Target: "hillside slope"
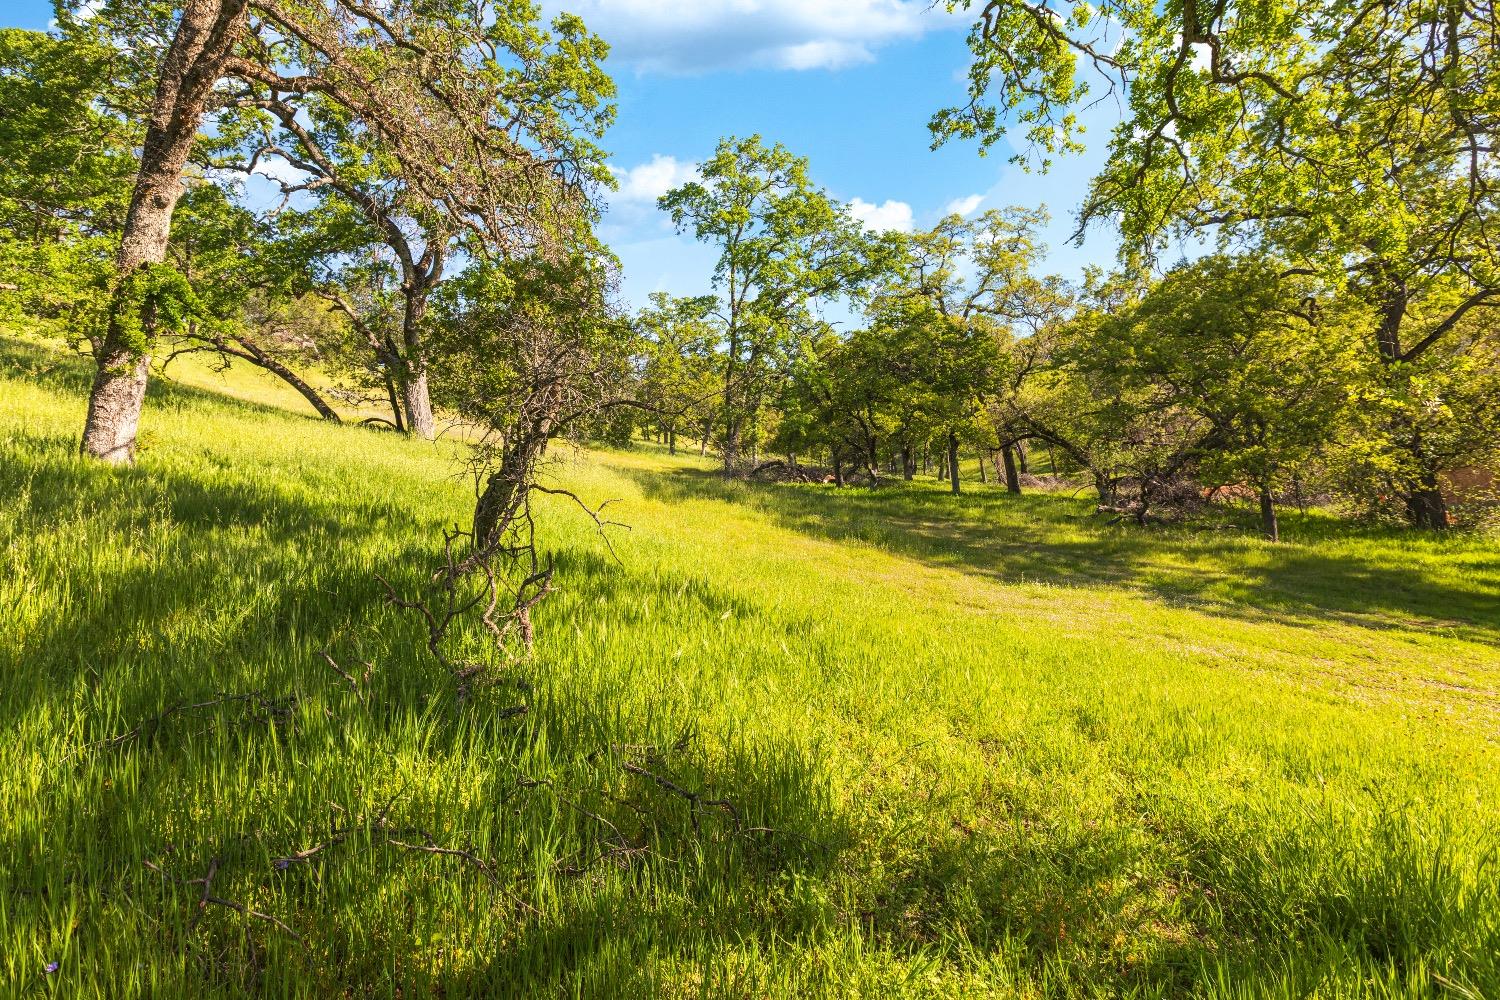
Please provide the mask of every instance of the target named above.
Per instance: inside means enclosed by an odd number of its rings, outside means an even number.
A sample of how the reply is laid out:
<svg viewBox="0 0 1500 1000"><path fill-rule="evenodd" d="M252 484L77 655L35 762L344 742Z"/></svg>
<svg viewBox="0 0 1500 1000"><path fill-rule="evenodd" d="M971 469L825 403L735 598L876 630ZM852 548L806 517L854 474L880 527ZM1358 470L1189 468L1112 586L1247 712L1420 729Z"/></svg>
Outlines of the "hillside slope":
<svg viewBox="0 0 1500 1000"><path fill-rule="evenodd" d="M139 465L112 471L74 458L88 376L79 361L13 338L0 343L0 774L0 990L63 996L1254 996L1500 996L1500 556L1490 539L1372 534L1314 516L1289 518L1280 549L1233 531L1138 531L1099 525L1081 501L977 491L955 500L930 483L871 491L726 483L693 457L559 450L550 473L624 524L607 548L581 512L544 502L544 546L556 553L560 591L539 608L536 655L466 701L426 651L418 621L387 603L376 573L414 594L440 556L441 530L470 514L457 443L426 444L301 417L276 390L232 374L222 393L207 374L152 390Z"/></svg>

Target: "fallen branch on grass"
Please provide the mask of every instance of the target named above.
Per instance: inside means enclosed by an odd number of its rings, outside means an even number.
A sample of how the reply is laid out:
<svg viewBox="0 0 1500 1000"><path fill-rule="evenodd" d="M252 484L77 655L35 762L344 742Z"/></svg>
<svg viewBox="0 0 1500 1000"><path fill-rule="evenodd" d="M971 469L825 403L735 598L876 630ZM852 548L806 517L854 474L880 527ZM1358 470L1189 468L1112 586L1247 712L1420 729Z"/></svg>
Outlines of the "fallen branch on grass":
<svg viewBox="0 0 1500 1000"><path fill-rule="evenodd" d="M205 876L197 879L185 879L172 875L148 859L143 861L144 866L161 876L165 881L183 886L201 886L197 909L200 915L211 904L226 908L250 917L275 925L299 943L304 943L302 937L283 921L275 916L254 909L236 901L212 894L212 882L220 866L220 859L216 857L211 861L209 869Z"/></svg>

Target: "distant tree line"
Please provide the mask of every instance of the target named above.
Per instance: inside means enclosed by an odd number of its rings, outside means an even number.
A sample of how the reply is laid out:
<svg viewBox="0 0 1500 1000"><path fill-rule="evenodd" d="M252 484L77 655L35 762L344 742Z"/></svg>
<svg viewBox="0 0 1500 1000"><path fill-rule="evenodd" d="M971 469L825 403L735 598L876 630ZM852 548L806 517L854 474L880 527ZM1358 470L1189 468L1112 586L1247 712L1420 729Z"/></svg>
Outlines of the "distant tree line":
<svg viewBox="0 0 1500 1000"><path fill-rule="evenodd" d="M647 405L614 425L617 437L642 428L675 449L685 436L716 452L729 473L820 462L838 485L933 472L959 492L962 456L979 457L979 474L1020 492L1024 475L1039 469L1093 486L1104 510L1142 522L1225 495L1254 502L1267 538L1279 538L1277 505L1330 499L1426 527L1447 527L1451 519L1437 479L1442 470L1495 460L1500 441L1500 331L1485 309L1462 310L1463 287L1426 304L1452 320L1416 355L1394 362L1378 348L1387 317L1362 285L1307 267L1267 247L1221 249L1162 271L1128 261L1112 274L1092 273L1079 288L1042 274L1041 212L1017 208L944 218L928 231L870 233L809 179L806 162L754 138L725 140L694 180L660 199L680 226L718 249L717 295L684 299L658 295L635 317L634 391ZM825 321L829 299L838 298L856 322L842 330Z"/></svg>

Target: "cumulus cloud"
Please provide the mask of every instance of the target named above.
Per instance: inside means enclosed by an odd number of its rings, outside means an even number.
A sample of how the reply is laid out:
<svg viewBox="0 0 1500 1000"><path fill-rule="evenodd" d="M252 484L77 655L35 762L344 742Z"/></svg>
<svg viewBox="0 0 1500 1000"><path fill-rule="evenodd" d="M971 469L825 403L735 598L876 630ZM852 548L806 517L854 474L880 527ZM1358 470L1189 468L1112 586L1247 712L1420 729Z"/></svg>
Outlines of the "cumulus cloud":
<svg viewBox="0 0 1500 1000"><path fill-rule="evenodd" d="M650 161L627 169L612 166L611 170L619 182L619 189L614 200L627 202L652 203L668 191L700 176L696 163L679 161L671 155L655 154Z"/></svg>
<svg viewBox="0 0 1500 1000"><path fill-rule="evenodd" d="M972 194L952 201L946 206L945 214L957 214L961 216L967 216L977 210L986 197L982 194Z"/></svg>
<svg viewBox="0 0 1500 1000"><path fill-rule="evenodd" d="M873 60L875 48L895 40L917 38L928 31L968 24L968 18L933 8L928 0L543 0L548 14L566 10L576 14L612 45L612 62L648 72L689 73L753 67L798 70L835 69Z"/></svg>
<svg viewBox="0 0 1500 1000"><path fill-rule="evenodd" d="M856 197L849 204L849 213L869 230L878 231L896 230L905 232L911 230L913 225L913 211L910 205L902 201L889 200L877 205Z"/></svg>

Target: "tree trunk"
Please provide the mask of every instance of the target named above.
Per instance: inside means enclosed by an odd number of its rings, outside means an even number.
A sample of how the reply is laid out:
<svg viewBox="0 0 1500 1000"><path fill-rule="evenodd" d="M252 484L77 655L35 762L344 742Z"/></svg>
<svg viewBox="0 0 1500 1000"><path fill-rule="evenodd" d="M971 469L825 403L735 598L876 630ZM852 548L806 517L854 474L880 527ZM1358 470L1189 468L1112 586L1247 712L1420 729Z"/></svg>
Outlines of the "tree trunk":
<svg viewBox="0 0 1500 1000"><path fill-rule="evenodd" d="M1279 526L1273 498L1269 483L1262 483L1260 491L1260 512L1263 538L1272 542L1279 542Z"/></svg>
<svg viewBox="0 0 1500 1000"><path fill-rule="evenodd" d="M673 429L668 431L668 447L670 455L677 455L676 436L675 428Z"/></svg>
<svg viewBox="0 0 1500 1000"><path fill-rule="evenodd" d="M116 260L116 281L125 282L143 266L165 260L173 214L183 190L182 175L212 90L246 19L247 0L187 0L172 41L162 61L135 182ZM132 462L150 365L149 347L132 341L122 323L123 311L143 306L116 295L102 342L96 345L97 370L91 391L81 450L86 455L113 463Z"/></svg>
<svg viewBox="0 0 1500 1000"><path fill-rule="evenodd" d="M840 450L834 449L832 456L835 482L836 486L841 488L845 486L845 479L843 469L842 455Z"/></svg>
<svg viewBox="0 0 1500 1000"><path fill-rule="evenodd" d="M1029 465L1026 446L1024 442L1018 441L1015 445L1015 453L1018 469L1021 474L1029 475Z"/></svg>
<svg viewBox="0 0 1500 1000"><path fill-rule="evenodd" d="M522 512L522 508L533 487L536 465L547 450L551 431L560 403L554 392L538 401L541 414L533 423L521 427L506 437L499 468L490 474L484 490L476 503L473 529L475 546L482 550L499 545Z"/></svg>
<svg viewBox="0 0 1500 1000"><path fill-rule="evenodd" d="M1443 494L1435 471L1428 469L1423 474L1417 487L1407 497L1408 516L1413 526L1423 529L1434 530L1444 530L1451 526L1446 500Z"/></svg>
<svg viewBox="0 0 1500 1000"><path fill-rule="evenodd" d="M1001 450L1006 488L1009 493L1020 495L1022 491L1014 450L1011 446L1005 446Z"/></svg>
<svg viewBox="0 0 1500 1000"><path fill-rule="evenodd" d="M959 443L958 436L955 431L949 431L947 443L947 455L950 478L950 489L953 494L960 494Z"/></svg>
<svg viewBox="0 0 1500 1000"><path fill-rule="evenodd" d="M402 340L404 351L400 383L404 408L406 412L408 432L427 440L435 439L435 422L431 406L428 379L426 349L421 327L422 320L426 313L428 291L437 276L433 273L420 288L415 288L408 293L403 318Z"/></svg>
<svg viewBox="0 0 1500 1000"><path fill-rule="evenodd" d="M435 438L435 423L431 406L426 370L422 369L413 371L409 370L401 381L400 387L403 406L408 419L406 430L428 440Z"/></svg>
<svg viewBox="0 0 1500 1000"><path fill-rule="evenodd" d="M473 530L475 547L484 548L499 541L515 517L520 505L524 479L517 471L507 467L512 461L508 451L499 469L488 477L485 488L476 503Z"/></svg>
<svg viewBox="0 0 1500 1000"><path fill-rule="evenodd" d="M732 419L726 421L724 438L721 445L724 468L728 472L732 472L737 469L740 463L740 452L739 429L737 422Z"/></svg>
<svg viewBox="0 0 1500 1000"><path fill-rule="evenodd" d="M904 480L909 481L913 479L915 471L915 456L912 447L908 444L902 447L900 455L902 475Z"/></svg>

